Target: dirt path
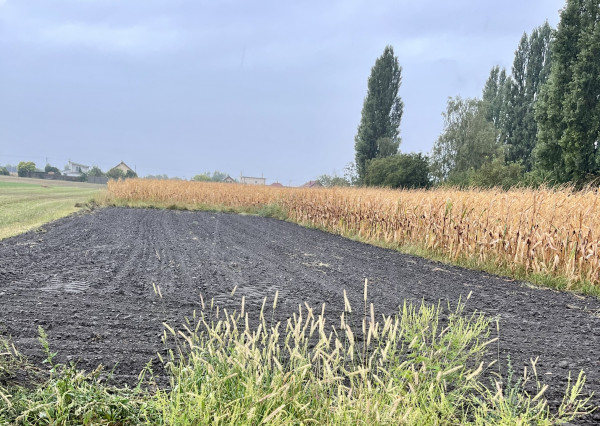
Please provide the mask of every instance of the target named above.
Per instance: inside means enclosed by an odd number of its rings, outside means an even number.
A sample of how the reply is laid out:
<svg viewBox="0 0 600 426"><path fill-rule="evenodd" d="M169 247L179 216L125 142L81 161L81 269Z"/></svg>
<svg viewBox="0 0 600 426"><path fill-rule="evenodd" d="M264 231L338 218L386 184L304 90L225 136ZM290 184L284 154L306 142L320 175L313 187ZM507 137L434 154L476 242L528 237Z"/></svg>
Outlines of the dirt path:
<svg viewBox="0 0 600 426"><path fill-rule="evenodd" d="M329 312L336 315L343 309L343 288L348 290L352 306L361 307L364 277L369 278L371 299L380 313L393 314L404 301L437 303L441 299L455 305L458 298L472 292L468 307L501 319L500 358L504 366L508 354L517 373L534 357L539 356L538 372L550 386L548 396L555 402L565 387L568 372L584 369L587 375L587 389L600 395L600 302L596 299L539 289L486 274L452 267L359 243L318 231L271 219L227 214L110 208L58 221L45 227L45 232L33 232L0 242L0 329L12 335L18 348L38 362L42 356L37 339L37 327L42 326L48 332L51 348L59 353L58 361L77 360L80 367L89 370L101 363L110 367L117 363L116 381L133 383L144 366L161 348L162 321L178 325L200 305L200 294L225 306L239 307L240 296L246 296L247 305L258 310L264 296L272 297L277 289L280 295L280 314L296 310L299 303L306 301L314 307L327 302ZM154 295L153 283L161 286L163 300ZM238 289L233 299L229 294L236 285ZM489 356L497 358L496 347Z"/></svg>

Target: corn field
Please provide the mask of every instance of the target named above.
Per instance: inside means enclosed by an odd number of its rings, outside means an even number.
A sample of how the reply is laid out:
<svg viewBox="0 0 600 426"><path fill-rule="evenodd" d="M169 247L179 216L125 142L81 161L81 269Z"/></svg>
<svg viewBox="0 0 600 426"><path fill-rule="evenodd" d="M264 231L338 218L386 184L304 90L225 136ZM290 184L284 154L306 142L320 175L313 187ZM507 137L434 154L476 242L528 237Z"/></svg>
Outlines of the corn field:
<svg viewBox="0 0 600 426"><path fill-rule="evenodd" d="M453 189L415 190L398 190L359 188L276 188L230 184L136 179L108 182L109 202L194 208L221 206L234 209L254 208L277 204L292 221L313 226L344 235L357 235L368 242L380 242L395 246L415 246L453 260L468 260L478 265L494 263L505 268L568 278L570 283L585 281L600 286L600 216L598 209L600 195L595 190L577 191L566 189L461 190Z"/></svg>

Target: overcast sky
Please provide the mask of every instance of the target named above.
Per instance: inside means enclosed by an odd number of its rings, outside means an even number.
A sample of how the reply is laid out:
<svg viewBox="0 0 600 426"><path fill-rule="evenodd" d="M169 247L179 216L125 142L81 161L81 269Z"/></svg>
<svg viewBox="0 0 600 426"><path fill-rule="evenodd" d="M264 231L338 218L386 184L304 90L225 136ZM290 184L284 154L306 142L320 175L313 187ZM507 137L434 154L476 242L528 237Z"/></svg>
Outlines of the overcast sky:
<svg viewBox="0 0 600 426"><path fill-rule="evenodd" d="M387 44L392 45L404 72L400 94L405 104L401 127L401 151L429 153L443 126L442 114L449 96L478 97L493 65L510 67L520 36L547 20L555 28L565 0L354 1L94 0L0 0L0 164L34 161L42 169L46 160L61 169L69 159L107 170L123 160L141 175L160 174L190 178L200 172L219 170L237 177L242 173L297 186L324 173L342 173L346 164L354 160L354 140L371 68Z"/></svg>

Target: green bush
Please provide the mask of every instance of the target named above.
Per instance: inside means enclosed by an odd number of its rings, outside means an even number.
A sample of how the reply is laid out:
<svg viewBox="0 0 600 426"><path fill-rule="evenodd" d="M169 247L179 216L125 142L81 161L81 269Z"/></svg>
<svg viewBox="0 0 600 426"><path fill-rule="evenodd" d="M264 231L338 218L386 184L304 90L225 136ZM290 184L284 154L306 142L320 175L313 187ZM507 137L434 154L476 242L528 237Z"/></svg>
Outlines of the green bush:
<svg viewBox="0 0 600 426"><path fill-rule="evenodd" d="M521 164L515 163L506 164L503 159L498 157L491 162L485 163L476 171L471 174L471 185L483 188L501 187L506 190L510 188L518 185L523 182L523 174L524 168Z"/></svg>
<svg viewBox="0 0 600 426"><path fill-rule="evenodd" d="M101 177L105 176L104 172L97 166L93 166L90 170L89 169L88 176L93 177Z"/></svg>
<svg viewBox="0 0 600 426"><path fill-rule="evenodd" d="M518 185L530 186L524 172L524 167L518 163L512 163L506 164L502 158L498 157L492 161L485 163L477 170L471 169L459 172L454 172L450 173L447 179L442 185L463 188L477 187L482 188L487 188L500 187L506 190Z"/></svg>
<svg viewBox="0 0 600 426"><path fill-rule="evenodd" d="M349 181L345 177L341 177L336 175L331 175L323 174L315 180L324 187L347 187L351 185Z"/></svg>
<svg viewBox="0 0 600 426"><path fill-rule="evenodd" d="M208 173L201 173L203 174L198 174L194 176L193 176L192 180L197 181L203 182L207 182L212 180L210 174Z"/></svg>
<svg viewBox="0 0 600 426"><path fill-rule="evenodd" d="M60 170L56 167L49 165L51 164L46 164L44 172L49 173L51 172L57 175L61 175L61 174Z"/></svg>
<svg viewBox="0 0 600 426"><path fill-rule="evenodd" d="M391 156L370 160L367 164L364 181L367 186L381 186L395 188L425 188L430 186L429 167L428 158L419 153L412 153L410 154L398 154Z"/></svg>
<svg viewBox="0 0 600 426"><path fill-rule="evenodd" d="M209 182L207 181L218 182L223 182L225 178L229 177L226 173L218 171L213 171L212 176L210 172L201 173L194 176L193 176L192 180L196 181Z"/></svg>
<svg viewBox="0 0 600 426"><path fill-rule="evenodd" d="M122 170L117 168L113 168L106 172L106 177L110 179L114 179L116 180L125 178L125 174Z"/></svg>
<svg viewBox="0 0 600 426"><path fill-rule="evenodd" d="M37 171L36 170L36 166L34 162L19 162L18 166L17 167L18 176L22 177L27 175L28 173Z"/></svg>

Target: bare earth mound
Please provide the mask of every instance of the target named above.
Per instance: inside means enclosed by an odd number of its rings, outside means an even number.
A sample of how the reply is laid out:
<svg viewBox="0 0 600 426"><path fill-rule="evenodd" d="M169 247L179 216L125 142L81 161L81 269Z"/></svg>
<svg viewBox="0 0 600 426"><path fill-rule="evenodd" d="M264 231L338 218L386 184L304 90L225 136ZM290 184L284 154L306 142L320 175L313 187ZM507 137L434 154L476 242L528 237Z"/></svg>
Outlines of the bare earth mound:
<svg viewBox="0 0 600 426"><path fill-rule="evenodd" d="M51 350L58 352L57 361L77 361L80 368L91 371L101 363L111 368L115 365L115 382L134 384L140 371L162 348L161 339L164 321L176 327L200 307L200 294L231 310L238 309L241 296L245 296L247 310L258 316L263 297L279 293L279 320L296 311L299 303L307 302L315 309L325 302L332 322L343 309L343 289L347 290L353 309L362 309L364 279L368 277L370 298L379 313L393 314L404 301L451 304L473 292L466 309L481 311L500 321L500 357L502 372L506 373L506 359L509 354L516 374L520 374L531 357L540 357L537 367L542 380L550 386L547 395L551 402L559 402L570 370L575 377L581 368L587 375L587 390L597 393L592 402L596 405L600 402L600 303L597 299L540 289L487 274L448 266L352 241L319 231L272 219L216 213L107 208L89 214L63 219L46 226L43 232L32 232L0 242L0 330L12 336L17 348L37 362L43 358L36 328L41 325L48 333ZM490 347L490 360L498 358L498 347ZM154 293L153 284L160 286L162 299ZM233 298L230 293L236 285L238 290Z"/></svg>

